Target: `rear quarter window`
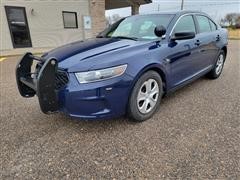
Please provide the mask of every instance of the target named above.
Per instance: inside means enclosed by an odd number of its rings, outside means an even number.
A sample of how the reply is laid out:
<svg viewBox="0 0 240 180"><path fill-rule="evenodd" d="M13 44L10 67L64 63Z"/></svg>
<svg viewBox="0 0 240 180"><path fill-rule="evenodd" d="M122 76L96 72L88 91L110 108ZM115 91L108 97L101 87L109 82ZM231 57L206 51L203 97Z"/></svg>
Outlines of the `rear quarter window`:
<svg viewBox="0 0 240 180"><path fill-rule="evenodd" d="M212 31L216 31L217 30L217 26L210 18L209 21L211 28Z"/></svg>

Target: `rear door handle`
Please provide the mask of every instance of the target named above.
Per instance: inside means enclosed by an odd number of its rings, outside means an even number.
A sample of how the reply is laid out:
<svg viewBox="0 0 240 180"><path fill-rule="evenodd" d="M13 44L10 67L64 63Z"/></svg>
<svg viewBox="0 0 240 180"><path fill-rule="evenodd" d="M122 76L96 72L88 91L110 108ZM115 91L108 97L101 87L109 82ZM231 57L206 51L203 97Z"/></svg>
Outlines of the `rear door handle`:
<svg viewBox="0 0 240 180"><path fill-rule="evenodd" d="M195 43L196 46L200 46L201 44L200 40L197 40Z"/></svg>

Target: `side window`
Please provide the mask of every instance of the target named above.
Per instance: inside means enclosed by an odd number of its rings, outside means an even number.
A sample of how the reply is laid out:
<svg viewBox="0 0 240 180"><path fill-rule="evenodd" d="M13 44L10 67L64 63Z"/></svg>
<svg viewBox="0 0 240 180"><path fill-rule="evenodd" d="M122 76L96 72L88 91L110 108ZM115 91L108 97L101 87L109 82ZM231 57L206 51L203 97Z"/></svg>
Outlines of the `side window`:
<svg viewBox="0 0 240 180"><path fill-rule="evenodd" d="M199 31L200 33L209 32L211 31L210 22L209 24L209 19L206 17L201 15L197 15L196 17L198 22L199 27Z"/></svg>
<svg viewBox="0 0 240 180"><path fill-rule="evenodd" d="M209 19L210 27L211 25L211 30L213 31L217 30L217 26L213 21Z"/></svg>
<svg viewBox="0 0 240 180"><path fill-rule="evenodd" d="M195 32L196 34L196 30L194 21L192 16L190 15L186 16L185 16L180 19L177 23L173 32L175 33L180 32Z"/></svg>

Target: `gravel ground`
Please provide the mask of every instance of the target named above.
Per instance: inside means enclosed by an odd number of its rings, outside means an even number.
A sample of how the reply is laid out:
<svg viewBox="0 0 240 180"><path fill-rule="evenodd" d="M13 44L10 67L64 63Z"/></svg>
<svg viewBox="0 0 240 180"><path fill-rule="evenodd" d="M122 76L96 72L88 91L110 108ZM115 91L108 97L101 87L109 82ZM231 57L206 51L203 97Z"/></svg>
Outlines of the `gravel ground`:
<svg viewBox="0 0 240 180"><path fill-rule="evenodd" d="M72 179L76 178L85 179L123 179L127 178L140 179L144 178L151 179L177 178L223 179L240 179L240 56L239 58L240 41L231 41L229 45L229 52L224 71L221 77L214 81L203 78L177 91L163 100L160 109L153 118L143 123L130 123L125 118L97 121L81 121L67 117L61 114L45 115L40 112L37 98L24 99L18 93L15 80L15 67L18 57L12 57L0 62L1 72L0 71L1 92L0 97L1 101L0 114L0 151L1 179Z"/></svg>

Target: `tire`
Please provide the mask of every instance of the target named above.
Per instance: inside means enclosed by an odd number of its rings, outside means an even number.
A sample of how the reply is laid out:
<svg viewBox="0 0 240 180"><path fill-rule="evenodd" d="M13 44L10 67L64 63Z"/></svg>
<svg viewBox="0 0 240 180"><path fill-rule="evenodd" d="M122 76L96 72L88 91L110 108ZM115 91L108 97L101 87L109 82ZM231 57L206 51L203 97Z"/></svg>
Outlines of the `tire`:
<svg viewBox="0 0 240 180"><path fill-rule="evenodd" d="M224 65L226 57L225 52L222 50L221 50L218 56L215 64L213 69L207 74L207 77L210 79L216 79L221 75Z"/></svg>
<svg viewBox="0 0 240 180"><path fill-rule="evenodd" d="M129 100L128 109L128 114L130 118L130 120L137 122L142 122L150 118L151 118L158 108L162 97L163 91L162 80L159 74L155 71L148 71L141 76L136 83L133 89Z"/></svg>

